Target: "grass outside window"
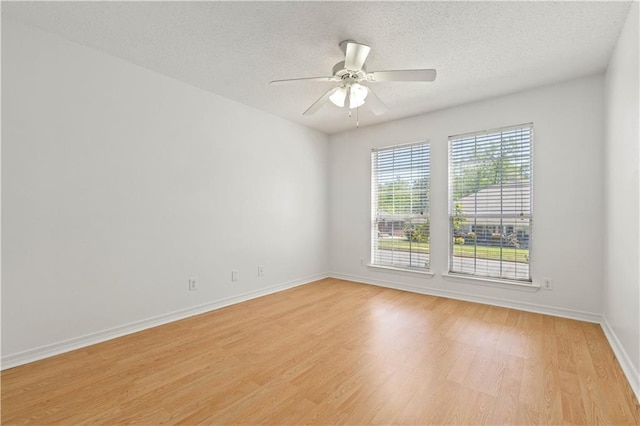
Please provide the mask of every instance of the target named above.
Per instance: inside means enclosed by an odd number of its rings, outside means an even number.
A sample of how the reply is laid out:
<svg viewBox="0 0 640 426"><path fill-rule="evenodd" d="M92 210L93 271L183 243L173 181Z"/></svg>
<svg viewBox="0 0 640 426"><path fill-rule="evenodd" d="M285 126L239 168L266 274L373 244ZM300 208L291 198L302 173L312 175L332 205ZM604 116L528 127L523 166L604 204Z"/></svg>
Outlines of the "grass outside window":
<svg viewBox="0 0 640 426"><path fill-rule="evenodd" d="M506 247L484 246L468 244L461 245L455 244L453 250L454 256L493 260L514 261L524 263L529 263L529 250L525 249L510 247ZM409 251L416 253L424 253L428 254L430 251L430 244L426 242L412 242L405 239L382 238L378 240L378 249L382 250Z"/></svg>

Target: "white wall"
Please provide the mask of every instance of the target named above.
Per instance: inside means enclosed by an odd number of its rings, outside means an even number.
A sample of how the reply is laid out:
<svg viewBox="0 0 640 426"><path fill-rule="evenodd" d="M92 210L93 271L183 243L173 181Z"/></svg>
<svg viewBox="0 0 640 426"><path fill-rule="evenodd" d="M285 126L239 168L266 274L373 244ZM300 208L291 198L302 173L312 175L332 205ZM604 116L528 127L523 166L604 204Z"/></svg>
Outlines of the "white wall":
<svg viewBox="0 0 640 426"><path fill-rule="evenodd" d="M604 325L610 340L639 400L640 396L640 196L640 138L639 33L639 3L634 1L628 18L609 65L605 78L606 98L605 186L605 252L603 302Z"/></svg>
<svg viewBox="0 0 640 426"><path fill-rule="evenodd" d="M2 347L3 367L46 355L116 334L210 308L216 302L234 300L319 278L327 271L328 176L328 140L327 136L21 24L2 19ZM199 277L199 291L187 292L187 277ZM240 281L231 283L231 269L240 270ZM256 278L258 265L264 265L264 278Z"/></svg>
<svg viewBox="0 0 640 426"><path fill-rule="evenodd" d="M601 309L603 194L602 152L603 128L603 76L593 76L555 85L352 131L332 136L330 144L330 211L331 245L330 263L332 275L367 282L512 306L598 321ZM552 280L553 290L532 292L484 286L461 280L444 279L441 274L447 272L448 250L447 182L448 136L528 122L534 122L534 208L532 264L532 274L535 284L545 277ZM360 258L370 259L370 153L372 148L412 142L428 139L431 143L432 208L431 213L431 266L436 275L432 278L417 275L393 273L360 265Z"/></svg>

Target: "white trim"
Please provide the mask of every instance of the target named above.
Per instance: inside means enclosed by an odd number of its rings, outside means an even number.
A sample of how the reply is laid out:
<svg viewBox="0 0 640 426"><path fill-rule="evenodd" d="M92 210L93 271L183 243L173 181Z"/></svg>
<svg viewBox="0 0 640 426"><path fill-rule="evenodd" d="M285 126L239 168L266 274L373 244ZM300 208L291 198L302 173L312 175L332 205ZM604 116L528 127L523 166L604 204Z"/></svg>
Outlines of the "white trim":
<svg viewBox="0 0 640 426"><path fill-rule="evenodd" d="M422 140L411 142L395 144L395 145L381 147L375 148L375 147L371 149L371 153L377 152L407 147L415 145L425 144L429 144L431 140L425 139L427 140Z"/></svg>
<svg viewBox="0 0 640 426"><path fill-rule="evenodd" d="M373 279L367 277L357 276L339 273L329 273L330 277L351 281L417 293L443 297L515 309L530 312L543 314L595 323L601 323L601 315L597 313L588 312L542 305L492 297L480 296L462 292L426 287L411 285L392 281Z"/></svg>
<svg viewBox="0 0 640 426"><path fill-rule="evenodd" d="M634 366L628 354L622 345L613 329L610 325L605 315L603 313L601 322L601 326L608 341L636 397L636 403L640 405L640 373Z"/></svg>
<svg viewBox="0 0 640 426"><path fill-rule="evenodd" d="M169 313L94 333L70 339L23 352L2 357L0 361L1 370L7 369L92 345L154 327L235 304L320 280L329 277L411 292L486 304L596 323L600 323L606 337L638 401L640 401L640 376L604 315L594 313L520 302L504 299L480 296L459 292L424 287L384 280L374 280L364 277L338 273L327 273L308 277L222 299L186 309ZM433 273L418 272L418 274L432 277Z"/></svg>
<svg viewBox="0 0 640 426"><path fill-rule="evenodd" d="M327 278L329 274L319 274L299 279L217 300L200 305L181 310L168 313L116 327L54 343L18 353L5 356L0 359L0 370L3 370L82 348L133 333L193 316L263 296L275 293L322 279Z"/></svg>
<svg viewBox="0 0 640 426"><path fill-rule="evenodd" d="M481 277L452 273L446 273L441 276L447 280L449 280L500 288L533 292L537 292L540 288L540 285L532 282L523 282L511 280L499 279L494 279L487 277Z"/></svg>
<svg viewBox="0 0 640 426"><path fill-rule="evenodd" d="M423 270L416 268L408 268L410 267L405 268L389 266L374 264L368 264L367 267L375 271L377 269L383 271L387 271L395 273L406 273L410 275L416 274L420 276L425 276L431 279L435 274L429 270Z"/></svg>
<svg viewBox="0 0 640 426"><path fill-rule="evenodd" d="M466 138L474 136L479 136L487 134L496 133L502 133L507 131L514 130L526 127L530 127L533 132L533 122L529 122L522 124L502 127L471 132L466 133L462 134L452 135L448 136L449 139L457 139Z"/></svg>

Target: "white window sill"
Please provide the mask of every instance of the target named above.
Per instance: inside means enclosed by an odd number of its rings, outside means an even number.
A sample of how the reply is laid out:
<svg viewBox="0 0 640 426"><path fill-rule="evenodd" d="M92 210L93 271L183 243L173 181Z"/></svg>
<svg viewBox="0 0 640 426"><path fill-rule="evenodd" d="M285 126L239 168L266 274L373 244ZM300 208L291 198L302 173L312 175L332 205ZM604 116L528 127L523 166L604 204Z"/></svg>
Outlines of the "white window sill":
<svg viewBox="0 0 640 426"><path fill-rule="evenodd" d="M508 280L496 279L481 277L476 277L459 274L446 273L441 275L447 280L469 283L493 287L532 292L537 292L540 288L539 284Z"/></svg>
<svg viewBox="0 0 640 426"><path fill-rule="evenodd" d="M368 264L367 267L374 270L387 271L397 273L395 272L405 273L408 275L417 275L430 278L434 277L434 273L429 270L424 269L412 268L404 268L389 266L380 265L372 264Z"/></svg>

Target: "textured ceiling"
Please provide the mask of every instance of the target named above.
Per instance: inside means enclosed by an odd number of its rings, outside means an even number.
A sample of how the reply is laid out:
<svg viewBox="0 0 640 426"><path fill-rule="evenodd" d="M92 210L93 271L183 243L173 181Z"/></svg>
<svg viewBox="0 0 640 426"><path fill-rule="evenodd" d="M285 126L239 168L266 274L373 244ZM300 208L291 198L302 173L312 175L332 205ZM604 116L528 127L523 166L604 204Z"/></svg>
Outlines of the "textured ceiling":
<svg viewBox="0 0 640 426"><path fill-rule="evenodd" d="M334 64L345 58L337 45L341 40L352 39L373 47L366 64L369 71L412 68L437 68L438 76L434 83L378 83L370 85L390 109L384 116L376 117L364 108L359 111L360 125L364 126L604 71L628 13L631 2L246 2L10 2L2 1L2 15L35 26L190 84L329 134L353 128L355 123L344 110L329 104L313 116L303 116L302 112L333 84L309 82L275 86L266 85L269 80L329 75Z"/></svg>

